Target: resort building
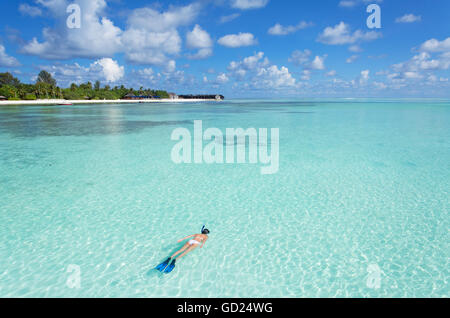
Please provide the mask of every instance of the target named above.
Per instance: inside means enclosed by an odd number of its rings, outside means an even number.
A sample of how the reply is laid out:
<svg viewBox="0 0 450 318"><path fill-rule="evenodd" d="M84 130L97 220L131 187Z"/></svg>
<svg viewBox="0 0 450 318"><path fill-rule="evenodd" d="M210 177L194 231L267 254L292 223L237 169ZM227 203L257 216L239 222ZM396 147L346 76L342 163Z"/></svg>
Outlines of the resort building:
<svg viewBox="0 0 450 318"><path fill-rule="evenodd" d="M195 99L220 100L224 100L224 96L222 95L178 95L179 99Z"/></svg>
<svg viewBox="0 0 450 318"><path fill-rule="evenodd" d="M178 95L174 93L168 93L169 97L171 100L175 100L179 99Z"/></svg>
<svg viewBox="0 0 450 318"><path fill-rule="evenodd" d="M131 94L133 93L129 93L123 97L123 99L128 100L136 100L151 99L156 97L150 96L146 96L142 95L142 96Z"/></svg>
<svg viewBox="0 0 450 318"><path fill-rule="evenodd" d="M0 96L0 100L6 100L8 99L4 96Z"/></svg>

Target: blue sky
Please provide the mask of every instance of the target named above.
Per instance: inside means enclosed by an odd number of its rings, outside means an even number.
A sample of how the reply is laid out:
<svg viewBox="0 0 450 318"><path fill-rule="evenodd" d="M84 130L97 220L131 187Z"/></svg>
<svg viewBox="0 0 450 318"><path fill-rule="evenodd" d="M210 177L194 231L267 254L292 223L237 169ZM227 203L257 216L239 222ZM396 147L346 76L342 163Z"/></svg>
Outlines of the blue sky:
<svg viewBox="0 0 450 318"><path fill-rule="evenodd" d="M40 69L45 69L52 73L60 86L67 87L73 82L78 83L99 80L105 85L141 86L184 93L221 93L229 97L254 97L259 96L296 97L450 97L450 22L450 2L446 0L322 0L314 1L250 0L148 1L140 0L22 0L16 1L3 1L0 5L0 71L13 73L24 82L33 82ZM65 11L70 4L77 4L81 10L81 28L68 28L66 21L70 14ZM366 21L370 14L365 11L369 4L377 4L381 11L381 28L369 28Z"/></svg>

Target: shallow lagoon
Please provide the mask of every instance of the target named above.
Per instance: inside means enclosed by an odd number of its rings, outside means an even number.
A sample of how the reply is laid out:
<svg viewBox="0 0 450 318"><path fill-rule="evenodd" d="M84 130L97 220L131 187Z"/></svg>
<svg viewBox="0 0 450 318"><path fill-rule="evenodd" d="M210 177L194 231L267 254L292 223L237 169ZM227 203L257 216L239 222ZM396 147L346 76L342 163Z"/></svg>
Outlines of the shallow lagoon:
<svg viewBox="0 0 450 318"><path fill-rule="evenodd" d="M56 106L6 106L0 108L0 297L165 297L362 297L436 297L449 296L449 277L450 103L445 101L345 101L273 101L238 100L219 103ZM192 128L194 120L202 120L204 127L231 128L280 128L280 168L276 175L260 175L260 165L175 165L171 159L171 132L178 127ZM177 239L200 230L205 223L212 232L206 247L181 260L169 276L150 270L180 246ZM79 289L67 287L68 267L73 264L81 269L81 285ZM379 270L375 285L373 269Z"/></svg>

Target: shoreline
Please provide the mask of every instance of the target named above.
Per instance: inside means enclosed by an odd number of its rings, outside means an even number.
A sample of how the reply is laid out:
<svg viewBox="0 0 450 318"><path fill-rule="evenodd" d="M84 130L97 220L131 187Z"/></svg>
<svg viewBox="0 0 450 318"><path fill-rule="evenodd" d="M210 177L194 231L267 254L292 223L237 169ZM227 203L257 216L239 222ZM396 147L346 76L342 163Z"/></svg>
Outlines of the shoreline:
<svg viewBox="0 0 450 318"><path fill-rule="evenodd" d="M51 99L48 100L32 100L28 101L24 100L16 101L10 101L6 100L4 101L0 101L0 106L5 105L9 106L18 105L44 105L67 106L63 104L67 104L68 107L71 104L75 105L80 104L126 104L149 103L174 103L205 102L209 102L213 101L216 102L219 100L213 99L175 99L141 100L73 100Z"/></svg>

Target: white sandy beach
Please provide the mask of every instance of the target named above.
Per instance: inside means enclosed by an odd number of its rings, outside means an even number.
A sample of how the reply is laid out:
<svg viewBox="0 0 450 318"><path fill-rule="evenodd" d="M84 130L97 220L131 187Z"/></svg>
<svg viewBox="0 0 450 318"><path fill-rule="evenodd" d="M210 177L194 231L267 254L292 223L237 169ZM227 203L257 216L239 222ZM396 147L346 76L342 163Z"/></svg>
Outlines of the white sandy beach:
<svg viewBox="0 0 450 318"><path fill-rule="evenodd" d="M4 101L0 101L0 106L3 105L45 105L78 104L124 104L147 103L167 103L200 102L205 102L218 101L214 99L161 99L149 100L151 99L143 100L73 100L51 99L47 100L33 100L29 101L25 100L17 101L10 101L6 100Z"/></svg>

